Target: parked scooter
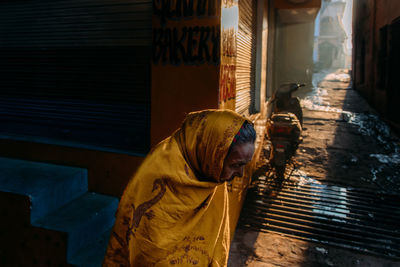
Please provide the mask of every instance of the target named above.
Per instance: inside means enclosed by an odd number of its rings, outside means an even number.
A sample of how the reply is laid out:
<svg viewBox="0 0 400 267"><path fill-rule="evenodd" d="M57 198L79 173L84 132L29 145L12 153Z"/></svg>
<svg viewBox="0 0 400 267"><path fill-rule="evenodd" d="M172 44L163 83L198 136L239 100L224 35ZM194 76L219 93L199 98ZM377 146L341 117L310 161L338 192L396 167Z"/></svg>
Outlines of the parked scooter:
<svg viewBox="0 0 400 267"><path fill-rule="evenodd" d="M271 98L272 108L272 115L267 121L267 132L268 138L272 144L272 156L271 163L275 170L276 175L279 180L283 180L287 163L295 153L296 150L301 140L303 117L300 101L297 97L293 97L292 93L305 84L292 83L281 85L279 88Z"/></svg>

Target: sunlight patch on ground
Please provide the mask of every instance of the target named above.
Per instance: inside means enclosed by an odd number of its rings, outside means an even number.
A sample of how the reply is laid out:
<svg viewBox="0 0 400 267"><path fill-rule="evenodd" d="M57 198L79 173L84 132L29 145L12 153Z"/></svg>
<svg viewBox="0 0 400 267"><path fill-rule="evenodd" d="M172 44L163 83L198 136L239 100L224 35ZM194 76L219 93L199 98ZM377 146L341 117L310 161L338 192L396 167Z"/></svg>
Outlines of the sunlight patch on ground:
<svg viewBox="0 0 400 267"><path fill-rule="evenodd" d="M319 181L310 177L309 177L307 173L303 171L295 168L290 178L290 181L295 183L297 185L302 186L300 185L313 184L321 184Z"/></svg>
<svg viewBox="0 0 400 267"><path fill-rule="evenodd" d="M326 76L325 75L325 80L330 81L348 82L350 82L350 75L345 73L338 73L340 74L335 73L331 73Z"/></svg>
<svg viewBox="0 0 400 267"><path fill-rule="evenodd" d="M338 113L342 113L344 112L342 109L330 107L329 103L328 102L324 102L320 95L315 95L317 96L308 96L305 98L301 100L301 105L303 108L307 108L309 110L318 111L331 112Z"/></svg>
<svg viewBox="0 0 400 267"><path fill-rule="evenodd" d="M300 101L303 108L314 111L336 113L340 114L343 121L351 125L355 126L360 135L373 137L383 149L380 151L370 155L371 158L375 158L377 162L370 165L370 170L371 176L366 179L362 179L380 183L380 182L385 181L391 183L395 183L396 177L399 173L398 171L393 172L394 177L388 175L389 169L396 168L400 166L400 141L392 135L390 127L376 114L365 112L367 113L357 113L344 110L340 108L336 108L331 106L326 97L329 94L327 90L318 86L321 81L329 81L350 82L350 76L345 73L331 73L321 72L313 75L313 89ZM358 162L358 158L354 157L350 160L354 163ZM298 176L300 177L308 177L304 174ZM303 183L307 183L307 178Z"/></svg>

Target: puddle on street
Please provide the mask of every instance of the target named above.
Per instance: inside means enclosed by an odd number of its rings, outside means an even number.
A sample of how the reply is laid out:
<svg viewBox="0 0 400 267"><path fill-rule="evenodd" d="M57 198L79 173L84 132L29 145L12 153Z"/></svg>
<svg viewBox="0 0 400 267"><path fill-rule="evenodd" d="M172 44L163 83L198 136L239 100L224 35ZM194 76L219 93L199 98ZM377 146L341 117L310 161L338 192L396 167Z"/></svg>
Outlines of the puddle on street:
<svg viewBox="0 0 400 267"><path fill-rule="evenodd" d="M317 86L323 80L349 82L351 77L347 74L337 74L326 72L322 72L313 74L313 83L312 90L300 97L302 107L309 110L328 112L339 113L344 121L356 127L360 135L368 136L374 138L381 147L383 151L379 153L371 153L369 156L376 159L376 163L370 166L371 177L365 178L364 176L362 180L368 180L374 182L379 181L385 184L399 184L399 180L400 150L400 140L396 139L391 133L390 127L376 114L366 113L357 113L343 110L339 108L331 107L329 102L325 100L328 93L326 89ZM357 157L353 157L351 162L358 162ZM393 175L388 175L389 169L393 169ZM303 178L305 176L298 175ZM391 190L395 189L392 186Z"/></svg>
<svg viewBox="0 0 400 267"><path fill-rule="evenodd" d="M321 185L321 183L319 181L308 176L306 172L298 169L294 169L292 174L290 177L290 182L296 184L294 185L300 186L310 184L316 184Z"/></svg>
<svg viewBox="0 0 400 267"><path fill-rule="evenodd" d="M304 170L300 170L293 165L293 169L289 169L290 175L283 181L277 182L271 170L257 177L253 187L248 190L245 206L246 215L241 217L241 225L254 229L294 235L324 244L334 243L347 248L379 253L399 257L398 249L400 234L398 227L400 206L397 197L370 190L331 184L316 179ZM366 165L370 171L364 181L377 183L381 180L385 179L395 184L399 182L398 172L393 171L400 163L400 158L398 140L394 140L387 125L382 122L378 116L371 114L359 114L332 107L327 100L328 91L315 85L310 93L302 97L301 104L306 109L340 113L343 120L342 124L348 123L356 127L360 135L368 136L375 138L382 148L378 151L371 151L369 157L373 159L373 164ZM355 151L350 155L349 161L356 165L365 159ZM347 75L331 76L331 79L347 79ZM317 251L322 254L328 253L323 249L318 247ZM320 75L320 79L325 78L326 74ZM394 175L387 175L390 171ZM382 190L386 192L391 190Z"/></svg>

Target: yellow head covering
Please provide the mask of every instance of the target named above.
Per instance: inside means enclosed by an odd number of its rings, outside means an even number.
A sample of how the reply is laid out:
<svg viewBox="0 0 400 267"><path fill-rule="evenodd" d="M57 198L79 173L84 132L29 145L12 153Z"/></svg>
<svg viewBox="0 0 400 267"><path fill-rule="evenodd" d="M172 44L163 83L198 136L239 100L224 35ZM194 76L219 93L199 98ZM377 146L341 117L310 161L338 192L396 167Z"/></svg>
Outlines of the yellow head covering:
<svg viewBox="0 0 400 267"><path fill-rule="evenodd" d="M226 185L220 182L220 177L223 167L223 163L235 135L239 130L245 119L236 113L228 110L207 110L188 114L181 127L170 137L161 142L147 157L127 186L121 199L116 217L116 221L110 239L105 260L103 266L225 266L229 250L231 232L229 228L228 201Z"/></svg>
<svg viewBox="0 0 400 267"><path fill-rule="evenodd" d="M206 177L198 177L199 179L208 178L216 182L219 182L224 160L234 137L239 130L245 119L234 112L229 110L207 110L205 111L190 113L186 118L182 126L174 136L175 136L187 162L198 175L203 175Z"/></svg>

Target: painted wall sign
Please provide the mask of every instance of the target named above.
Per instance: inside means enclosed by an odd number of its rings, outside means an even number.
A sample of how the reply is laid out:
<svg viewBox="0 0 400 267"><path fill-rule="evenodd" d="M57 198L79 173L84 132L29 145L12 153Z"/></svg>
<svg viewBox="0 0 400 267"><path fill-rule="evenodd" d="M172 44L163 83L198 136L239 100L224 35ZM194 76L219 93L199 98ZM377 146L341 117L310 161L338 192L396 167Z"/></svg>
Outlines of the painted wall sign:
<svg viewBox="0 0 400 267"><path fill-rule="evenodd" d="M221 19L221 54L220 77L219 107L229 109L235 110L236 86L236 69L237 47L237 43L238 21L239 17L237 0L225 0L222 2Z"/></svg>
<svg viewBox="0 0 400 267"><path fill-rule="evenodd" d="M163 27L157 28L153 30L153 63L156 64L160 62L164 64L168 63L178 65L182 63L189 64L201 64L206 62L215 64L219 63L220 37L220 31L219 26L196 26L192 27L175 28Z"/></svg>
<svg viewBox="0 0 400 267"><path fill-rule="evenodd" d="M151 117L151 137L153 146L169 135L180 126L187 113L203 109L218 108L220 63L221 53L221 20L221 0L153 0L152 17L152 69L151 74L152 78Z"/></svg>
<svg viewBox="0 0 400 267"><path fill-rule="evenodd" d="M182 18L192 18L195 16L200 17L212 17L217 15L217 5L220 2L216 0L153 0L153 11L154 15L158 16L162 25L166 25L167 21L173 19L178 20Z"/></svg>
<svg viewBox="0 0 400 267"><path fill-rule="evenodd" d="M220 70L220 83L219 104L223 104L230 100L234 100L236 95L236 65L224 64L222 64ZM228 109L228 106L223 107Z"/></svg>
<svg viewBox="0 0 400 267"><path fill-rule="evenodd" d="M210 25L210 19L216 21L217 17L218 6L220 2L216 0L153 0L153 64L170 64L174 65L185 64L192 65L208 63L213 64L219 64L220 54L220 27L219 23L214 23L214 25Z"/></svg>

